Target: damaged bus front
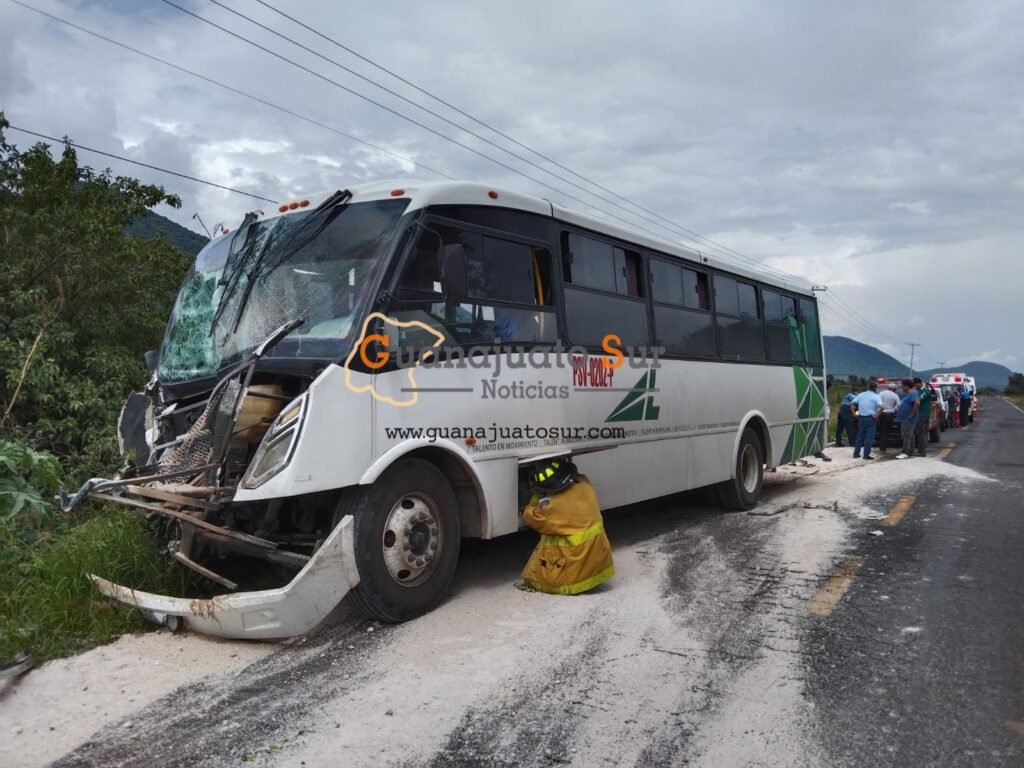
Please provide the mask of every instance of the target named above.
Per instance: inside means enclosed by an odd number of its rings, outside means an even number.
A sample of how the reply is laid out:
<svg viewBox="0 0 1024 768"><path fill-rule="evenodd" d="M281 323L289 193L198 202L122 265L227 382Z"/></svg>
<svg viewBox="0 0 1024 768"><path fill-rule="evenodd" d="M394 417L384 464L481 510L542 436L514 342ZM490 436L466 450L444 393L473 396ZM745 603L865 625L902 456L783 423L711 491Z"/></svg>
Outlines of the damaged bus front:
<svg viewBox="0 0 1024 768"><path fill-rule="evenodd" d="M226 637L273 638L293 636L312 629L360 580L354 561L350 500L341 489L358 484L369 460L368 439L345 439L345 434L370 433L370 410L364 401L337 383L338 363L346 358L367 314L383 299L382 284L393 271L393 260L415 233L407 196L380 189L356 194L344 189L319 200L301 200L282 206L274 217L250 213L237 230L211 241L198 256L181 288L146 391L128 398L118 428L127 464L113 479L93 479L61 504L68 510L87 498L128 506L160 522L170 557L201 575L217 595L205 600L147 594L92 576L103 593L141 609L152 619ZM339 414L331 435L323 435L324 412ZM307 471L327 460L333 467L329 473Z"/></svg>

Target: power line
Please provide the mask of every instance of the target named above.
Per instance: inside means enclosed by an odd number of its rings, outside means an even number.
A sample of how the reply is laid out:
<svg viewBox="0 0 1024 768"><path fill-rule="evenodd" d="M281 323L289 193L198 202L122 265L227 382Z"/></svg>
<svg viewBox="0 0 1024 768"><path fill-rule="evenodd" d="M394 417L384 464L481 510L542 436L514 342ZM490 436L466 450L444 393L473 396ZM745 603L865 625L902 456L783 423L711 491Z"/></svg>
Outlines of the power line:
<svg viewBox="0 0 1024 768"><path fill-rule="evenodd" d="M770 270L792 279L797 276L777 270L719 243L627 198L506 133L403 77L392 70L382 65L263 0L255 0L261 5L401 82L428 97L546 161L626 203L667 223L678 228L694 239L708 244L740 258L757 264L761 269Z"/></svg>
<svg viewBox="0 0 1024 768"><path fill-rule="evenodd" d="M520 147L616 198L609 199L528 159L444 116L420 104L368 77L260 22L218 0L208 0L213 4L366 82L501 151L583 192L626 211L620 202L624 202L659 219L663 223L627 210L632 215L699 243L703 243L754 264L764 270L774 269L755 260L751 259L622 196L558 162L475 117L362 55L262 0L257 1L274 12L397 79L409 86ZM779 274L791 279L797 277L774 270Z"/></svg>
<svg viewBox="0 0 1024 768"><path fill-rule="evenodd" d="M325 129L380 152L451 180L449 175L399 154L346 133L326 124L274 103L168 61L46 12L18 0L10 0L15 4L64 25L169 67L296 118ZM592 205L581 199L568 194L554 186L545 183L438 132L372 100L289 59L201 17L173 3L163 1L182 11L301 69L315 76L369 101L427 130L527 179L585 205ZM722 252L730 252L736 257L748 263L761 272L772 273L789 280L797 279L803 281L803 279L764 264L718 244L696 233L692 233L692 238L701 238ZM628 221L608 211L592 206L596 210L607 216L630 226L638 228L659 238L665 236L646 227ZM638 215L613 202L623 212L633 216ZM681 227L686 232L691 232Z"/></svg>
<svg viewBox="0 0 1024 768"><path fill-rule="evenodd" d="M837 294L831 290L830 296L836 303L845 308L847 312L859 320L863 326L865 326L875 334L888 339L897 344L904 344L905 342L887 331L879 327L865 318Z"/></svg>
<svg viewBox="0 0 1024 768"><path fill-rule="evenodd" d="M454 177L401 154L377 145L312 118L267 100L161 58L55 15L34 7L18 0L8 0L16 5L83 33L196 78L310 124L319 127L376 151L407 163L453 181Z"/></svg>
<svg viewBox="0 0 1024 768"><path fill-rule="evenodd" d="M160 1L234 38L260 50L288 64L400 118L438 137L524 178L627 225L645 231L663 240L665 235L623 218L524 172L405 114L287 57L170 0ZM758 270L780 272L739 254L740 258L753 264ZM620 204L613 201L614 205L628 215L649 220L625 209ZM797 276L781 273L787 279L804 281ZM323 55L296 43L300 47L325 59ZM295 42L280 33L269 30L290 42ZM226 6L221 5L239 16L244 16ZM455 124L457 128L475 136L464 128ZM592 192L584 190L588 194L604 199ZM663 225L653 222L656 226L669 229ZM254 22L265 29L269 28ZM542 168L545 173L552 173ZM338 64L343 69L348 69Z"/></svg>
<svg viewBox="0 0 1024 768"><path fill-rule="evenodd" d="M93 153L150 169L234 193L243 195L276 205L278 201L267 198L235 188L219 184L203 179L132 159L112 153L81 145L66 138L60 139L40 133L8 124L9 129L50 141L65 144L80 150Z"/></svg>

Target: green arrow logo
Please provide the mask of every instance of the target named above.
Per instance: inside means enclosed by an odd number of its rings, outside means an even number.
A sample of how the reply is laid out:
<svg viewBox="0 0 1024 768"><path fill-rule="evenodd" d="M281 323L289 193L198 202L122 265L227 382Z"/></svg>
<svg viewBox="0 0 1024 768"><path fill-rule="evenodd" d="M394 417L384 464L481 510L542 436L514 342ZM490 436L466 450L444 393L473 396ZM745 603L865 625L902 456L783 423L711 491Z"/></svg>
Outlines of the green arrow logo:
<svg viewBox="0 0 1024 768"><path fill-rule="evenodd" d="M654 402L654 395L656 380L656 371L652 369L645 373L641 377L631 390L607 418L606 422L617 422L657 420L660 409Z"/></svg>

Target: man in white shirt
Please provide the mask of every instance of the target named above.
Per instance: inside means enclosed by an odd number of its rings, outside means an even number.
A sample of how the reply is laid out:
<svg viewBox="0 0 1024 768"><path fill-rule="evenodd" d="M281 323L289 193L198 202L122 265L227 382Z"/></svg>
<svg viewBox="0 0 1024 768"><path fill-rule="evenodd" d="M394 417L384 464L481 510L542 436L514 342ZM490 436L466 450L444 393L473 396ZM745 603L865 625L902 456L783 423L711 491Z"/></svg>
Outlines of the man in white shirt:
<svg viewBox="0 0 1024 768"><path fill-rule="evenodd" d="M889 437L896 411L900 401L899 397L893 390L890 385L886 385L878 394L882 402L882 412L878 424L878 428L880 431L879 448L881 453L886 453L889 441Z"/></svg>
<svg viewBox="0 0 1024 768"><path fill-rule="evenodd" d="M868 389L858 395L851 403L851 408L858 421L858 430L854 448L853 458L861 458L861 452L863 448L863 459L870 460L874 458L871 454L879 417L882 411L882 401L877 393L877 382L871 381Z"/></svg>

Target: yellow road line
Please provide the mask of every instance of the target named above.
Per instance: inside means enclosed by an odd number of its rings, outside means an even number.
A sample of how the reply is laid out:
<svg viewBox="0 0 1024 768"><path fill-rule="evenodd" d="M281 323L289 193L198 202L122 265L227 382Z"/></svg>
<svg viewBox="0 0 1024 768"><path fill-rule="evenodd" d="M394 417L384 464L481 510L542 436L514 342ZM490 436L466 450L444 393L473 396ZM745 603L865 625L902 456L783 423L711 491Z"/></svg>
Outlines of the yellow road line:
<svg viewBox="0 0 1024 768"><path fill-rule="evenodd" d="M916 502L916 496L912 495L908 495L900 498L885 517L879 522L883 526L895 526L900 522L909 510Z"/></svg>
<svg viewBox="0 0 1024 768"><path fill-rule="evenodd" d="M954 446L955 445L950 445L943 448L938 454L938 460L944 460L948 458Z"/></svg>
<svg viewBox="0 0 1024 768"><path fill-rule="evenodd" d="M864 558L860 556L849 556L812 599L808 605L808 612L812 615L819 618L825 618L829 616L852 585L855 578L864 563Z"/></svg>

